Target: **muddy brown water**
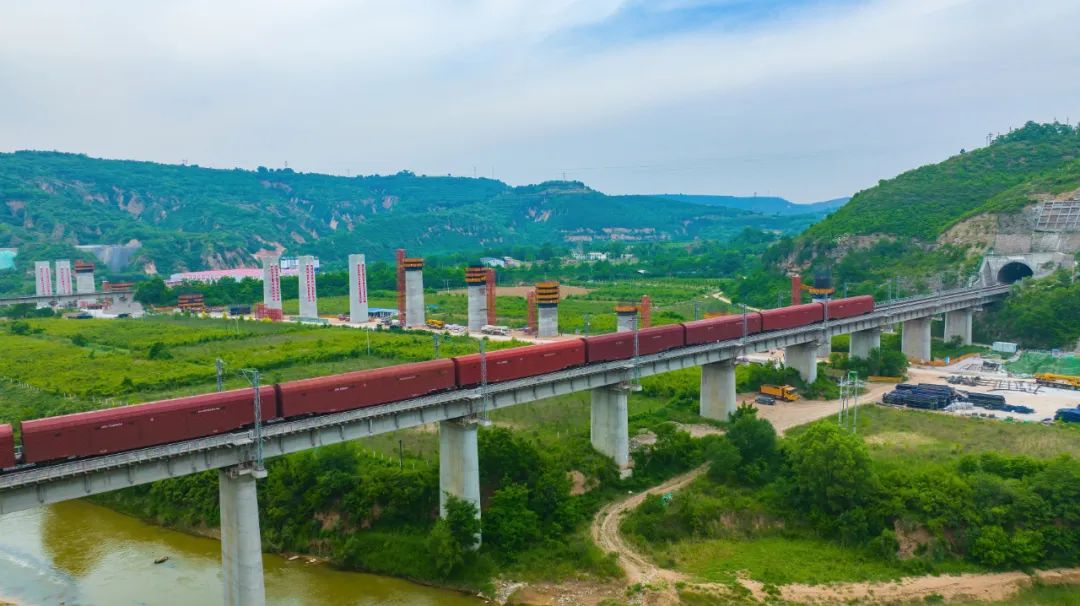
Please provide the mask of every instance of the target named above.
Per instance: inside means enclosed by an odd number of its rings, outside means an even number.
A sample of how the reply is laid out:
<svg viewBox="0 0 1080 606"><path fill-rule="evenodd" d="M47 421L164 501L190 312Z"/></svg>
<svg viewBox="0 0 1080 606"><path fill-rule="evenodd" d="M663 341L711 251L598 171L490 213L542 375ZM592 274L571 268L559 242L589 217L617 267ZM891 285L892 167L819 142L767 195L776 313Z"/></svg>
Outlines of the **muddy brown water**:
<svg viewBox="0 0 1080 606"><path fill-rule="evenodd" d="M89 503L75 501L0 516L0 601L24 605L187 605L210 606L223 603L220 561L220 544L215 540L197 537L158 527ZM388 577L340 571L300 559L292 561L273 555L263 556L268 605L355 606L476 606L483 601L454 592L431 588ZM158 565L154 561L165 556L169 559Z"/></svg>

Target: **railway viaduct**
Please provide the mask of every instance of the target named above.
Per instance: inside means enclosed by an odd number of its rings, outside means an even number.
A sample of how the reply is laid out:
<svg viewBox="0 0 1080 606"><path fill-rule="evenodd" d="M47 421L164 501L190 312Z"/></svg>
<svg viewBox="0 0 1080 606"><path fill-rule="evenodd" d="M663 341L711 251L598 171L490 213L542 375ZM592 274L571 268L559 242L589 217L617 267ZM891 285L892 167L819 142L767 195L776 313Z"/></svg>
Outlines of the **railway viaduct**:
<svg viewBox="0 0 1080 606"><path fill-rule="evenodd" d="M724 420L736 409L735 364L740 355L783 347L787 364L797 369L806 382L816 379L816 346L838 334L851 334L851 354L863 356L879 344L882 330L903 323L902 349L911 358L930 359L930 319L944 314L946 339L956 335L965 343L971 343L971 312L1007 293L1007 285L953 291L889 302L865 315L787 330L749 335L741 339L685 347L626 360L584 366L526 379L452 391L385 405L276 423L244 431L12 472L0 476L0 515L7 513L213 469L219 470L222 561L226 605L260 605L265 602L256 480L265 476L261 459L435 422L440 424L440 491L480 505L477 430L489 411L579 391L591 390L591 440L596 450L612 458L624 473L629 473L628 397L640 378L695 366L702 366L700 414L707 418Z"/></svg>

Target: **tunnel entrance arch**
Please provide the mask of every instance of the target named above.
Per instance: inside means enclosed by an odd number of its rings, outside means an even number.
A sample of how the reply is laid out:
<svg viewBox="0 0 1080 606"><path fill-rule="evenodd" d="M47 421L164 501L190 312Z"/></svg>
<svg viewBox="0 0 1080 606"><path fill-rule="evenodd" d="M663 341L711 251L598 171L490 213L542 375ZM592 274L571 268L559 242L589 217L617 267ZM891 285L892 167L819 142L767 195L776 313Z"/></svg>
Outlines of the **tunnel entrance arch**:
<svg viewBox="0 0 1080 606"><path fill-rule="evenodd" d="M1030 277L1034 275L1033 269L1025 263L1018 261L1011 261L1005 265L998 271L997 278L999 283L1008 284L1014 283L1022 279Z"/></svg>

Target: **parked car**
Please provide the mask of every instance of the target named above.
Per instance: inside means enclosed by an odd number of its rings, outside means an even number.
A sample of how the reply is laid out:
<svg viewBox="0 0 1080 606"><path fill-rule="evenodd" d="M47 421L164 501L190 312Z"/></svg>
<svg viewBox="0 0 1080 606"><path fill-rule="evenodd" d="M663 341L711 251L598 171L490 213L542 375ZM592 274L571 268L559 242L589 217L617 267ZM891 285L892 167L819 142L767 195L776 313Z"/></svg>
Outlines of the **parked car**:
<svg viewBox="0 0 1080 606"><path fill-rule="evenodd" d="M755 402L759 404L770 405L775 405L775 399L771 396L766 395L762 394L763 395L759 395L755 398Z"/></svg>

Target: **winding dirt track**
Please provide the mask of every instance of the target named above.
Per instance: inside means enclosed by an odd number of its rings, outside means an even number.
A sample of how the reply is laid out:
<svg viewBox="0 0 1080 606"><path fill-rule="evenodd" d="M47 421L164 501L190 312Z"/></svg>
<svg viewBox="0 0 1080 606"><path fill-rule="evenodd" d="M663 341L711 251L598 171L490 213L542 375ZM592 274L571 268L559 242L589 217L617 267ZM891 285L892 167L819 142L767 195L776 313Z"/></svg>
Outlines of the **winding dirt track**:
<svg viewBox="0 0 1080 606"><path fill-rule="evenodd" d="M707 468L707 464L680 475L652 488L606 506L597 513L591 527L591 534L594 541L605 553L617 553L619 566L624 570L628 583L653 583L657 581L675 581L683 578L680 573L658 567L627 543L619 531L621 516L639 506L648 495L664 493L677 490L687 485L703 473Z"/></svg>

